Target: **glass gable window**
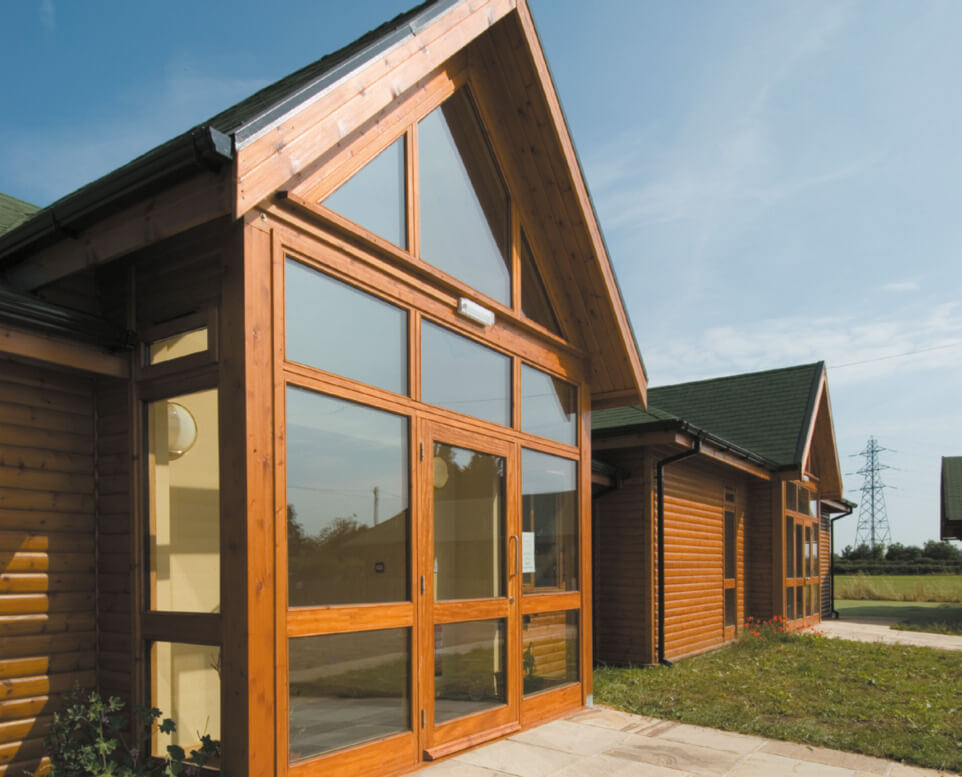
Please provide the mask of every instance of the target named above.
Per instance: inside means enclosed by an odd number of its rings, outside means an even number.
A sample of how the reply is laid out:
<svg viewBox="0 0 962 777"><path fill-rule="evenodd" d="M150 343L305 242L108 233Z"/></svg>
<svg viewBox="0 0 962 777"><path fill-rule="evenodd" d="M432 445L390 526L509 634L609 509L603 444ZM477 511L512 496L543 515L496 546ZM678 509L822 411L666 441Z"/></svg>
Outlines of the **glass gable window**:
<svg viewBox="0 0 962 777"><path fill-rule="evenodd" d="M534 434L571 445L577 444L577 392L574 386L527 365L522 365L521 380L521 400L522 430Z"/></svg>
<svg viewBox="0 0 962 777"><path fill-rule="evenodd" d="M507 192L471 101L465 89L461 89L421 121L418 130L418 148L421 258L508 307L511 303L511 283L509 241L509 204Z"/></svg>
<svg viewBox="0 0 962 777"><path fill-rule="evenodd" d="M324 205L401 248L406 248L405 168L404 137L397 140L322 201Z"/></svg>
<svg viewBox="0 0 962 777"><path fill-rule="evenodd" d="M511 361L509 357L425 320L422 325L422 401L506 426L511 425Z"/></svg>
<svg viewBox="0 0 962 777"><path fill-rule="evenodd" d="M541 277L538 271L530 248L527 239L522 235L520 256L521 260L521 313L555 334L561 336L560 326L551 305Z"/></svg>
<svg viewBox="0 0 962 777"><path fill-rule="evenodd" d="M289 258L286 262L286 359L298 362L397 393L407 393L407 315L404 310Z"/></svg>
<svg viewBox="0 0 962 777"><path fill-rule="evenodd" d="M522 590L526 593L537 593L556 590L576 590L578 586L577 563L577 462L524 448L522 454Z"/></svg>
<svg viewBox="0 0 962 777"><path fill-rule="evenodd" d="M402 601L408 600L409 485L408 480L408 420L403 417L295 387L287 387L287 435L288 457L287 490L287 520L289 571L289 601L291 606L312 606Z"/></svg>
<svg viewBox="0 0 962 777"><path fill-rule="evenodd" d="M218 396L216 388L152 402L147 407L148 471L150 501L149 528L150 606L153 610L205 613L220 612L220 493L219 470Z"/></svg>

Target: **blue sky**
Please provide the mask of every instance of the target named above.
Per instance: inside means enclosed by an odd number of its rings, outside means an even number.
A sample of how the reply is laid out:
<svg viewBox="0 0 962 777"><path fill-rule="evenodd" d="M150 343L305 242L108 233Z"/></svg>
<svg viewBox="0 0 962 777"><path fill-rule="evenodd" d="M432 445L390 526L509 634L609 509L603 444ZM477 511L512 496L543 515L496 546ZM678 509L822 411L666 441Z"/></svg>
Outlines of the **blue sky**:
<svg viewBox="0 0 962 777"><path fill-rule="evenodd" d="M839 450L845 474L861 466L857 454L871 433L890 449L886 498L894 541L919 543L938 534L938 458L962 453L962 150L962 45L962 4L954 0L807 0L803 2L596 0L589 7L574 0L529 0L654 385L821 360L827 362ZM0 113L0 190L42 206L406 9L407 1L369 0L351 5L290 0L269 14L255 2L214 3L29 0L8 5L0 35L0 61L6 74ZM854 540L855 516L837 524L839 547ZM859 501L860 476L845 477L847 497Z"/></svg>

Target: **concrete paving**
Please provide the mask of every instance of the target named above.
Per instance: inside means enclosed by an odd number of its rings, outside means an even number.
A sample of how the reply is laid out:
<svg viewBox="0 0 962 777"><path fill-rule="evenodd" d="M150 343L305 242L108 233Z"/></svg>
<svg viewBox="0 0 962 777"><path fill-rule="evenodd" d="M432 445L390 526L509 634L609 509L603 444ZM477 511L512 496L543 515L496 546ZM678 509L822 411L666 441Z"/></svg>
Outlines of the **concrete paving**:
<svg viewBox="0 0 962 777"><path fill-rule="evenodd" d="M962 636L898 630L893 629L889 626L897 621L881 618L847 618L843 619L824 621L812 629L829 637L859 641L882 642L892 644L912 645L949 650L962 650Z"/></svg>
<svg viewBox="0 0 962 777"><path fill-rule="evenodd" d="M788 774L797 777L935 777L952 773L910 767L882 759L671 722L626 713L598 706L474 749L437 764L426 767L417 774L426 777L781 777Z"/></svg>

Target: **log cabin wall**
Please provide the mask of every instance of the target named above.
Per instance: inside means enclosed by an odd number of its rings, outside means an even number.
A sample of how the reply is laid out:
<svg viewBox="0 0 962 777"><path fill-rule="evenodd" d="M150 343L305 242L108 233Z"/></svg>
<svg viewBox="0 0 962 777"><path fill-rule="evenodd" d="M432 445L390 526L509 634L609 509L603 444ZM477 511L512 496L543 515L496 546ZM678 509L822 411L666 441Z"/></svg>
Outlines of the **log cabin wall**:
<svg viewBox="0 0 962 777"><path fill-rule="evenodd" d="M745 478L730 470L696 458L677 462L665 468L665 655L672 660L713 649L726 641L723 579L725 490L732 487L735 491L736 525L736 625L744 620L745 572ZM670 455L669 451L658 450L656 456Z"/></svg>
<svg viewBox="0 0 962 777"><path fill-rule="evenodd" d="M605 452L605 461L630 474L617 489L600 496L592 502L595 659L603 663L645 665L654 662L653 546L651 461L642 449Z"/></svg>
<svg viewBox="0 0 962 777"><path fill-rule="evenodd" d="M773 521L781 517L777 515L773 516L772 497L773 484L766 481L751 481L747 484L748 504L748 524L750 528L747 538L748 567L746 600L749 615L757 619L769 619L776 613L773 594L774 566L774 553L780 552L780 548L774 548Z"/></svg>
<svg viewBox="0 0 962 777"><path fill-rule="evenodd" d="M833 597L831 572L831 557L832 553L831 540L831 520L829 514L823 512L820 517L819 540L819 562L820 590L821 601L820 606L822 619L831 619L833 611Z"/></svg>
<svg viewBox="0 0 962 777"><path fill-rule="evenodd" d="M63 704L63 696L75 686L90 687L96 684L95 465L94 383L84 375L21 363L0 357L0 600L0 775L18 775L42 765L42 737L47 733L53 712Z"/></svg>

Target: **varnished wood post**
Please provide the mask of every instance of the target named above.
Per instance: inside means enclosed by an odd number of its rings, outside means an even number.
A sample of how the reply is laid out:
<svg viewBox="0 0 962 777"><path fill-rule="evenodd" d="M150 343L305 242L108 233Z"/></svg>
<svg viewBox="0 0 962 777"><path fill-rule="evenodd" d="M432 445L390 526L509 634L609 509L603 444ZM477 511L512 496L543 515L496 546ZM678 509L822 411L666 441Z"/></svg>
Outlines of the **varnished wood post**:
<svg viewBox="0 0 962 777"><path fill-rule="evenodd" d="M223 625L222 712L223 772L234 777L274 774L274 611L273 448L271 234L254 222L237 227L224 266L220 417L222 433L222 555Z"/></svg>

